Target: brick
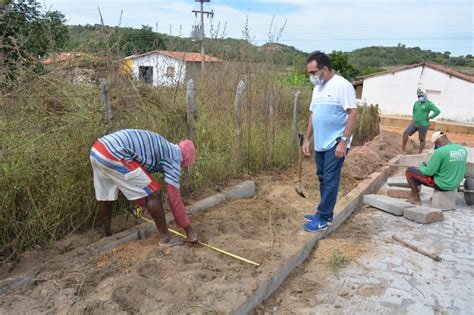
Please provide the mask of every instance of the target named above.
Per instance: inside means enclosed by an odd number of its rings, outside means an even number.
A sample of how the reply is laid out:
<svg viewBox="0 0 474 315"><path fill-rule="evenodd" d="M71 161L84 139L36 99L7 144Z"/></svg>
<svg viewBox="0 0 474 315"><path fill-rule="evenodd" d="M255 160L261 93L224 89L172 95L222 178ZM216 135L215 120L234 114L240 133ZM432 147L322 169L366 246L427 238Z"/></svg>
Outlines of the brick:
<svg viewBox="0 0 474 315"><path fill-rule="evenodd" d="M405 155L401 155L399 161L399 165L404 166L413 166L417 167L423 162L428 162L431 156L431 152L427 154L423 154Z"/></svg>
<svg viewBox="0 0 474 315"><path fill-rule="evenodd" d="M406 177L402 176L404 177L391 177L387 179L387 184L391 187L402 187L409 188L408 181L407 183Z"/></svg>
<svg viewBox="0 0 474 315"><path fill-rule="evenodd" d="M226 196L227 199L234 199L253 198L256 194L256 189L255 182L250 180L241 183L232 187L225 189L221 192Z"/></svg>
<svg viewBox="0 0 474 315"><path fill-rule="evenodd" d="M393 186L395 187L388 187L387 190L387 196L394 198L398 198L409 199L411 196L411 188L397 187Z"/></svg>
<svg viewBox="0 0 474 315"><path fill-rule="evenodd" d="M437 190L433 191L431 206L435 208L443 210L447 210L456 209L456 191L435 191Z"/></svg>
<svg viewBox="0 0 474 315"><path fill-rule="evenodd" d="M406 208L414 207L413 205L407 202L394 198L382 195L365 195L363 200L365 204L381 210L398 216L402 216Z"/></svg>
<svg viewBox="0 0 474 315"><path fill-rule="evenodd" d="M418 206L413 207L405 209L403 216L407 219L420 223L427 224L443 220L443 215L442 210L428 207Z"/></svg>
<svg viewBox="0 0 474 315"><path fill-rule="evenodd" d="M199 201L188 207L188 211L190 212L194 212L213 207L221 203L225 202L226 198L227 197L223 194L219 193Z"/></svg>

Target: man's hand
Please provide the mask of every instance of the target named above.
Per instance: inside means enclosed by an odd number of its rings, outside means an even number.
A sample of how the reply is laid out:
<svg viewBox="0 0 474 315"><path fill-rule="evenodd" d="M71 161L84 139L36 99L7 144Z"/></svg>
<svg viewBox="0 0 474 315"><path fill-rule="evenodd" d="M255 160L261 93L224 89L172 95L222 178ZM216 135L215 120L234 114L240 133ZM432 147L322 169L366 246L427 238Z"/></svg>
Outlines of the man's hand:
<svg viewBox="0 0 474 315"><path fill-rule="evenodd" d="M306 139L305 138L303 145L303 151L304 155L309 157L310 155L311 157L310 145L310 141Z"/></svg>
<svg viewBox="0 0 474 315"><path fill-rule="evenodd" d="M426 120L430 121L428 120L430 120L430 115L428 115L430 114L426 115Z"/></svg>
<svg viewBox="0 0 474 315"><path fill-rule="evenodd" d="M341 140L340 140L336 148L335 155L338 158L342 158L346 155L347 147L346 142Z"/></svg>

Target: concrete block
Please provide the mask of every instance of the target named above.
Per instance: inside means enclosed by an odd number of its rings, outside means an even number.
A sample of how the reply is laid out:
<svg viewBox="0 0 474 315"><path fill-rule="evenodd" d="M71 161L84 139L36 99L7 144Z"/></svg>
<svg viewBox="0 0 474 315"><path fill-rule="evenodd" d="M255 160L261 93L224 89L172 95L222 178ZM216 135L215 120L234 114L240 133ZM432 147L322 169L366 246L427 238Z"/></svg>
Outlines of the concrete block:
<svg viewBox="0 0 474 315"><path fill-rule="evenodd" d="M387 196L394 198L396 198L409 199L411 196L411 188L397 187L393 186L395 187L388 187L386 191L387 191Z"/></svg>
<svg viewBox="0 0 474 315"><path fill-rule="evenodd" d="M406 177L402 176L404 177L391 177L387 179L387 184L391 187L402 187L409 188L408 181L407 183Z"/></svg>
<svg viewBox="0 0 474 315"><path fill-rule="evenodd" d="M421 153L423 154L405 155L401 155L399 161L399 165L404 166L413 166L418 167L422 162L426 162L427 163L431 157L431 153Z"/></svg>
<svg viewBox="0 0 474 315"><path fill-rule="evenodd" d="M405 209L403 216L407 219L420 223L427 224L443 220L443 215L442 210L428 207L418 206L413 207Z"/></svg>
<svg viewBox="0 0 474 315"><path fill-rule="evenodd" d="M451 191L440 191L434 190L433 192L431 205L434 209L435 208L443 210L447 210L456 209L456 192L455 190Z"/></svg>
<svg viewBox="0 0 474 315"><path fill-rule="evenodd" d="M365 204L376 208L394 215L401 216L403 215L405 209L412 207L414 206L407 202L394 198L382 195L365 195L363 200Z"/></svg>
<svg viewBox="0 0 474 315"><path fill-rule="evenodd" d="M234 199L253 198L256 194L256 189L255 182L250 180L241 183L232 187L225 189L221 192L226 196L227 199Z"/></svg>
<svg viewBox="0 0 474 315"><path fill-rule="evenodd" d="M194 212L213 207L221 203L225 202L226 198L227 197L223 194L219 193L199 201L188 207L188 211L190 212Z"/></svg>

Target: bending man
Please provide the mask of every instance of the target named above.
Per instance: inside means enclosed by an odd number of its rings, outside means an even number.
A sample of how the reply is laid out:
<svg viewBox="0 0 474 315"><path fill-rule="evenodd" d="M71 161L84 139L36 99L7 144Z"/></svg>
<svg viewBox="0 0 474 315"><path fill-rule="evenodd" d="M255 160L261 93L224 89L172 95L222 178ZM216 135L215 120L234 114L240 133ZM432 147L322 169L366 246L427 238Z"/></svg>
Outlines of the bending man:
<svg viewBox="0 0 474 315"><path fill-rule="evenodd" d="M176 144L171 143L158 134L150 131L131 129L125 129L105 136L97 140L91 149L90 158L94 175L94 185L98 206L98 216L103 224L106 237L111 235L111 221L113 201L117 200L119 189L128 200L134 200L145 206L152 217L160 234L160 245L167 246L175 246L183 243L170 235L166 221L161 198L160 184L149 174L155 172L164 173L164 179L167 184L168 200L171 209L177 226L184 229L187 235L187 240L191 242L197 242L197 235L193 230L185 211L184 204L181 198L179 188L181 168L191 166L195 160L195 149L193 143L189 140L184 140Z"/></svg>

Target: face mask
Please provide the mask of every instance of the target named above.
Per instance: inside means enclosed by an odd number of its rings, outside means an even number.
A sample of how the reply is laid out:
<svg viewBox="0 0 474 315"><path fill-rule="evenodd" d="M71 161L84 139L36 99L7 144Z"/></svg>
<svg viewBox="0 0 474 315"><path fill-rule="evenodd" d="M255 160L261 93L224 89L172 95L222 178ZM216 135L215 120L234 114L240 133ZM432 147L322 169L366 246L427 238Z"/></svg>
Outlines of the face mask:
<svg viewBox="0 0 474 315"><path fill-rule="evenodd" d="M436 150L437 149L441 147L440 145L435 143L434 149Z"/></svg>
<svg viewBox="0 0 474 315"><path fill-rule="evenodd" d="M424 101L424 97L422 96L421 96L417 98L420 100L418 101L423 102Z"/></svg>
<svg viewBox="0 0 474 315"><path fill-rule="evenodd" d="M319 76L314 75L310 75L310 80L313 85L317 86L319 85L323 85L324 81L324 80L322 76L322 75L318 77Z"/></svg>

